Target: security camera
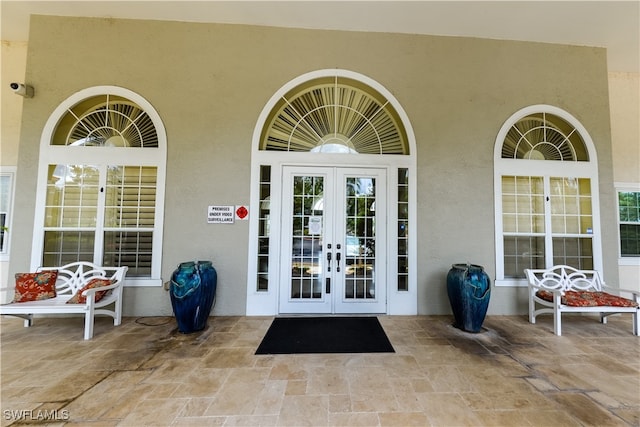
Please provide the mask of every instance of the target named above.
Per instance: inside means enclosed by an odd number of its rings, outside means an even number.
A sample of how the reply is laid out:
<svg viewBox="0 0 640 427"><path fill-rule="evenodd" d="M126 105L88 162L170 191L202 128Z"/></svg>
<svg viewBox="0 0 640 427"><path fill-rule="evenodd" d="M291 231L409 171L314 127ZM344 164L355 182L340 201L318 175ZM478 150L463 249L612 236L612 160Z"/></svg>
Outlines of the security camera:
<svg viewBox="0 0 640 427"><path fill-rule="evenodd" d="M32 86L26 85L25 84L12 82L11 84L10 82L10 87L14 92L15 93L24 97L29 98L33 97L34 93L34 90Z"/></svg>

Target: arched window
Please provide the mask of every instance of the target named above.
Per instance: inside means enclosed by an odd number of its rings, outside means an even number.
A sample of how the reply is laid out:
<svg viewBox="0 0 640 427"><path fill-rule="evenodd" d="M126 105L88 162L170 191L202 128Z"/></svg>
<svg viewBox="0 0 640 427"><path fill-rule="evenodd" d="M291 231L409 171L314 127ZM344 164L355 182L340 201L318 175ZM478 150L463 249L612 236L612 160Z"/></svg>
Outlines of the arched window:
<svg viewBox="0 0 640 427"><path fill-rule="evenodd" d="M598 202L597 165L595 149L587 131L573 116L563 110L547 105L536 105L518 111L505 122L497 137L494 154L495 168L496 252L496 285L524 284L524 268L545 268L562 263L581 269L602 269Z"/></svg>
<svg viewBox="0 0 640 427"><path fill-rule="evenodd" d="M349 77L336 75L315 78L296 86L280 97L272 109L260 138L260 150L362 154L409 154L409 149L407 135L398 113L388 99L372 87Z"/></svg>
<svg viewBox="0 0 640 427"><path fill-rule="evenodd" d="M162 226L166 153L166 138L163 125L158 115L149 103L137 94L119 87L101 86L86 89L75 94L62 103L49 118L42 135L32 267L55 266L77 261L88 261L107 266L128 266L128 284L160 285Z"/></svg>

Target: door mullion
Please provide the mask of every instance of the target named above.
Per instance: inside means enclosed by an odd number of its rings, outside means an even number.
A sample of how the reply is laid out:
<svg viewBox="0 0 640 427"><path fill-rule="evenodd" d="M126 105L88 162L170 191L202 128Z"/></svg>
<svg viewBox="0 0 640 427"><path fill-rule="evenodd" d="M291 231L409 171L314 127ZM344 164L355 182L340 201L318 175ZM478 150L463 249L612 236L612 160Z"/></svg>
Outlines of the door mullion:
<svg viewBox="0 0 640 427"><path fill-rule="evenodd" d="M544 199L545 243L545 263L546 269L554 264L553 259L553 240L551 206L551 185L549 176L545 175L543 179Z"/></svg>
<svg viewBox="0 0 640 427"><path fill-rule="evenodd" d="M103 164L99 166L98 190L96 218L96 227L94 241L94 258L93 262L97 265L102 265L104 254L104 237L106 196L107 170L108 166Z"/></svg>

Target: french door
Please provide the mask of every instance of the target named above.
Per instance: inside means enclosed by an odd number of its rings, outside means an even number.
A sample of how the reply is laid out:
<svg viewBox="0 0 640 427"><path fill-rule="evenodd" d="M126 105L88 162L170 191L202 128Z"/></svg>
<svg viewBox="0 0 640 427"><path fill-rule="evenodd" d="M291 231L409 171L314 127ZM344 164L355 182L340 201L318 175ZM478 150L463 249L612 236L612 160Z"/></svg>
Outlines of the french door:
<svg viewBox="0 0 640 427"><path fill-rule="evenodd" d="M280 313L386 313L386 258L386 169L323 167L283 167L281 247L281 276L279 309Z"/></svg>

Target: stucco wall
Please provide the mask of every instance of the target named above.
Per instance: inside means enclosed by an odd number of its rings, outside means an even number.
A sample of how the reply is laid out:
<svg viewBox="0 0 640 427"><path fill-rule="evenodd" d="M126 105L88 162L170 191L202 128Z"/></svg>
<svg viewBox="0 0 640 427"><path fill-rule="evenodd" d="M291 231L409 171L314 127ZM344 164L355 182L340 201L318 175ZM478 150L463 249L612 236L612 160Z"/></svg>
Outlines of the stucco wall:
<svg viewBox="0 0 640 427"><path fill-rule="evenodd" d="M1 112L2 125L0 128L0 165L5 166L16 166L18 157L18 147L20 132L19 133L23 101L27 101L26 99L13 93L9 86L11 82L15 82L24 83L27 49L27 42L7 42L3 41L1 45L1 50L2 60L0 63L0 82L2 90L0 90Z"/></svg>
<svg viewBox="0 0 640 427"><path fill-rule="evenodd" d="M36 16L32 18L26 78L36 86L38 96L25 104L18 164L18 189L14 230L23 237L14 240L10 272L26 269L30 255L39 142L42 129L51 112L68 96L91 85L118 85L134 91L147 99L161 115L168 135L168 156L162 277L166 280L178 262L189 259L213 259L219 274L218 300L213 313L220 315L245 313L248 222L218 227L205 222L206 205L248 203L251 135L261 109L273 93L294 77L316 69L343 68L367 75L390 90L406 110L416 133L418 162L418 305L420 314L450 313L443 280L452 262L482 263L494 278L493 146L500 126L513 112L532 104L551 104L570 112L587 128L597 148L602 206L614 206L613 179L606 60L606 51L598 48L463 38L285 29L252 26ZM171 313L167 292L159 288L125 289L125 315L155 315ZM609 278L618 281L615 210L602 207L604 269ZM525 313L524 289L498 288L492 292L491 314Z"/></svg>
<svg viewBox="0 0 640 427"><path fill-rule="evenodd" d="M640 192L640 75L628 73L609 73L609 86L611 102L611 125L614 179L616 184ZM630 289L640 291L640 259L627 259L620 259L619 274L620 288Z"/></svg>
<svg viewBox="0 0 640 427"><path fill-rule="evenodd" d="M637 74L627 73L609 73L609 88L611 100L611 134L614 153L622 153L626 155L614 155L613 161L614 177L615 182L640 183L640 80Z"/></svg>
<svg viewBox="0 0 640 427"><path fill-rule="evenodd" d="M0 78L0 120L1 124L0 131L0 171L13 170L17 164L20 132L20 123L24 98L15 94L9 88L10 82L24 82L27 48L27 42L7 42L3 41L1 45ZM0 288L5 288L12 284L8 279L9 263L9 255L0 255ZM0 302L6 300L6 291L0 291Z"/></svg>

